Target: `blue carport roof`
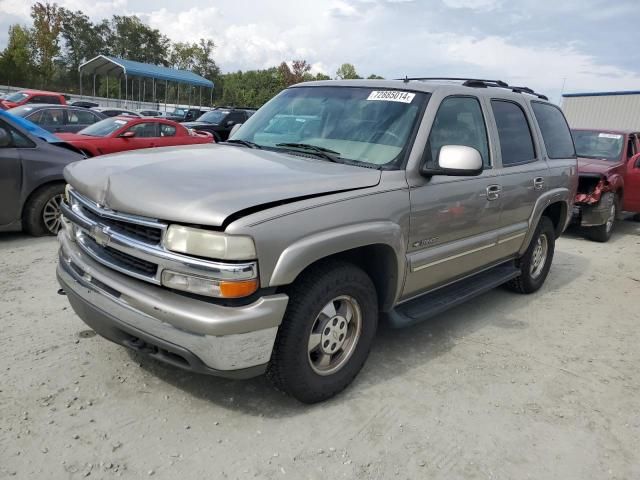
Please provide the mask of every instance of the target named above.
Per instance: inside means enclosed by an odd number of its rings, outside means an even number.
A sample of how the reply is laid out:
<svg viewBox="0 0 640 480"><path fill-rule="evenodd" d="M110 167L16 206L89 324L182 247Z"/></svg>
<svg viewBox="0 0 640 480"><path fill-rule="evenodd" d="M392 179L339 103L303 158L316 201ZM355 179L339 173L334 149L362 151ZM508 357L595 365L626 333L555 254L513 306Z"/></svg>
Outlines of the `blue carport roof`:
<svg viewBox="0 0 640 480"><path fill-rule="evenodd" d="M130 76L149 78L210 88L214 86L213 82L205 78L190 71L176 69L124 59L116 57L103 55L99 55L79 66L79 70L84 73L100 75L111 75L120 73Z"/></svg>

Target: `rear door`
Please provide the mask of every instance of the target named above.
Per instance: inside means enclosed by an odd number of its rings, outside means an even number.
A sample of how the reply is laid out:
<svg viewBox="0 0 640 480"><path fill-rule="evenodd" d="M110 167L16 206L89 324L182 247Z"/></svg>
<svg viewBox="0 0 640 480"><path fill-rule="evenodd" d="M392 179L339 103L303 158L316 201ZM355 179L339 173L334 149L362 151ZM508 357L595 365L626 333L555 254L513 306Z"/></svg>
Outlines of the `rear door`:
<svg viewBox="0 0 640 480"><path fill-rule="evenodd" d="M8 146L0 147L0 202L3 206L0 209L0 225L7 225L19 219L20 215L21 188L22 182L22 164L20 154L20 148L33 147L32 142L18 132L5 122L0 119L0 128L4 129L12 138L12 142Z"/></svg>
<svg viewBox="0 0 640 480"><path fill-rule="evenodd" d="M159 136L156 141L156 146L160 147L165 146L171 146L177 144L176 140L177 128L173 125L161 122L158 124L159 130Z"/></svg>
<svg viewBox="0 0 640 480"><path fill-rule="evenodd" d="M100 120L100 118L92 112L86 109L82 109L67 109L67 115L66 122L64 127L64 131L67 132L75 133Z"/></svg>
<svg viewBox="0 0 640 480"><path fill-rule="evenodd" d="M497 249L504 255L510 255L516 253L522 245L529 228L529 221L537 199L547 188L549 173L547 164L543 158L542 152L535 146L532 122L525 102L509 98L491 98L489 102L497 133L498 153L501 159L500 182L500 195L502 199L502 208L499 222L500 230Z"/></svg>

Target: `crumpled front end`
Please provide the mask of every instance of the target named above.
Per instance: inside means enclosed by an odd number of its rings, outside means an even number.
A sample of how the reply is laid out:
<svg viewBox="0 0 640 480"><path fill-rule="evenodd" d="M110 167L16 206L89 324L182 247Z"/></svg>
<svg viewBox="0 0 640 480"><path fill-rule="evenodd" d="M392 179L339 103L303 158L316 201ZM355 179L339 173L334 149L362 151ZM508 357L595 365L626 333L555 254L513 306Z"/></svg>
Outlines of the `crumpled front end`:
<svg viewBox="0 0 640 480"><path fill-rule="evenodd" d="M606 176L599 174L590 174L584 173L579 175L578 190L575 199L575 204L573 212L573 223L577 224L583 227L596 226L606 223L610 213L611 204L614 200L614 196L605 196L607 200L603 201L604 194L613 191L614 186L607 180Z"/></svg>

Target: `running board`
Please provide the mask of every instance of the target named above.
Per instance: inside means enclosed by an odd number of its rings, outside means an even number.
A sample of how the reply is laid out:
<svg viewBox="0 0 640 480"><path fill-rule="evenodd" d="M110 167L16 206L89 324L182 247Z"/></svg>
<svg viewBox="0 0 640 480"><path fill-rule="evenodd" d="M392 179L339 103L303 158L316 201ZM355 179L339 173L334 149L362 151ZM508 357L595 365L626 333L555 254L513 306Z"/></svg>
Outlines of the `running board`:
<svg viewBox="0 0 640 480"><path fill-rule="evenodd" d="M520 275L520 271L512 262L508 262L471 276L402 304L391 310L388 314L389 324L394 328L403 328L423 321L499 286Z"/></svg>

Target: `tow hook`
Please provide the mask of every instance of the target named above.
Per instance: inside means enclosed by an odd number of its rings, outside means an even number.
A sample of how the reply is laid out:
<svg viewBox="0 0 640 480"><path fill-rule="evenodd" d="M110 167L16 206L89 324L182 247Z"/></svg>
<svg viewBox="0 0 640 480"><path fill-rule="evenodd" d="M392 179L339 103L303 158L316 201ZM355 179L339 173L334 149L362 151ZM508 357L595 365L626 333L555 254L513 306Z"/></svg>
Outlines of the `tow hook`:
<svg viewBox="0 0 640 480"><path fill-rule="evenodd" d="M60 295L65 296L67 295L64 289L60 288L57 290L57 294Z"/></svg>

